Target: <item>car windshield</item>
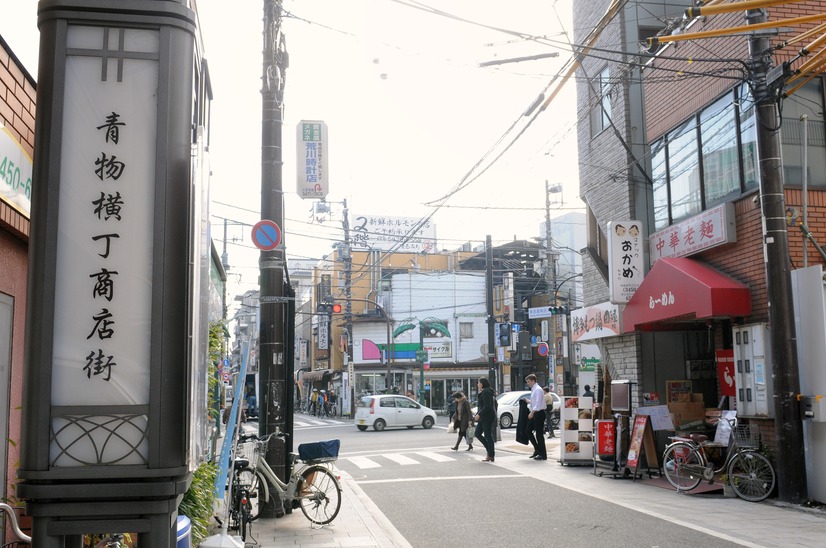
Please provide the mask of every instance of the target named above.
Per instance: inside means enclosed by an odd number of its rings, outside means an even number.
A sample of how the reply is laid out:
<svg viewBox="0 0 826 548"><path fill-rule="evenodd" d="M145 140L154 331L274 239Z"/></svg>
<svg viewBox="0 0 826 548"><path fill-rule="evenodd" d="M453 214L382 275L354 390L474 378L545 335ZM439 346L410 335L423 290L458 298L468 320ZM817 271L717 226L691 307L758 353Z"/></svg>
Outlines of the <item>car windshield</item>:
<svg viewBox="0 0 826 548"><path fill-rule="evenodd" d="M529 397L529 393L523 392L507 392L500 395L498 399L498 403L505 405L513 405L519 398L524 397Z"/></svg>
<svg viewBox="0 0 826 548"><path fill-rule="evenodd" d="M360 399L357 403L357 407L370 407L373 399L371 396L365 396Z"/></svg>

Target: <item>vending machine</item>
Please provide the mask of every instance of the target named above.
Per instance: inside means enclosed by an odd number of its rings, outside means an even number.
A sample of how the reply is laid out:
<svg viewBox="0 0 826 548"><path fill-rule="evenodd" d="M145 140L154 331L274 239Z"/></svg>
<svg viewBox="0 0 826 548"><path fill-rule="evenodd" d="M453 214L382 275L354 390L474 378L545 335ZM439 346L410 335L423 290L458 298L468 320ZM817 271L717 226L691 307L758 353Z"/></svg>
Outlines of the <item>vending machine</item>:
<svg viewBox="0 0 826 548"><path fill-rule="evenodd" d="M774 418L771 341L768 326L764 323L737 326L733 328L735 374L736 404L737 417Z"/></svg>

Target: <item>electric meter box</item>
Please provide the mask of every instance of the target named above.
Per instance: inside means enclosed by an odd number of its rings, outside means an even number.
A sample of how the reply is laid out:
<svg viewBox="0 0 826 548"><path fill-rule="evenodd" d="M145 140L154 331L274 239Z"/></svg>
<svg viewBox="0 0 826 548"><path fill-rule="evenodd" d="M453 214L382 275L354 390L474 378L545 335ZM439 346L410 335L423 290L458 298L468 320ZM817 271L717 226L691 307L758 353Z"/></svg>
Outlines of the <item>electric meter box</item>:
<svg viewBox="0 0 826 548"><path fill-rule="evenodd" d="M767 323L760 323L733 327L736 399L737 417L774 418L773 375L772 366L771 341Z"/></svg>
<svg viewBox="0 0 826 548"><path fill-rule="evenodd" d="M826 397L820 395L816 396L803 396L800 401L801 407L801 417L804 419L809 419L815 422L826 422Z"/></svg>

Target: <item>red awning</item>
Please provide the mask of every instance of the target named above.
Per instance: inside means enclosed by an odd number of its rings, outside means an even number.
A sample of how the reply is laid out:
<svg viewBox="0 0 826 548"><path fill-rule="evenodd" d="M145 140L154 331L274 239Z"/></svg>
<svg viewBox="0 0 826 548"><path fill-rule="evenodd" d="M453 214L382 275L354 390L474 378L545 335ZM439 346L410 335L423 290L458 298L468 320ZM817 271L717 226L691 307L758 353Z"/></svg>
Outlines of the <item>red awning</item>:
<svg viewBox="0 0 826 548"><path fill-rule="evenodd" d="M656 262L624 309L622 327L624 333L657 329L655 323L670 320L699 320L713 318L747 316L751 313L751 297L748 287L704 264L688 258L663 258Z"/></svg>

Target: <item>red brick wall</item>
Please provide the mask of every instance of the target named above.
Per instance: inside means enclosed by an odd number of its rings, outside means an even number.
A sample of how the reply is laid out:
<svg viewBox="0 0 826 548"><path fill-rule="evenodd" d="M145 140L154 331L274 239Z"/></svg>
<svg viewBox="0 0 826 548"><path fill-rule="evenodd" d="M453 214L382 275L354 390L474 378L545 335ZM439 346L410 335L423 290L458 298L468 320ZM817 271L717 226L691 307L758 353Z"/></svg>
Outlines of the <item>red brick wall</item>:
<svg viewBox="0 0 826 548"><path fill-rule="evenodd" d="M19 440L21 431L22 381L24 365L25 318L27 295L29 220L0 199L0 288L0 292L13 298L13 322L11 346L11 386L8 409L0 410L0 416L7 417L10 440ZM17 60L4 41L0 38L0 120L7 130L31 157L33 153L35 104L35 82L27 72L20 67ZM3 444L6 449L8 485L4 491L5 496L13 497L19 459L17 452L20 443L12 444Z"/></svg>

